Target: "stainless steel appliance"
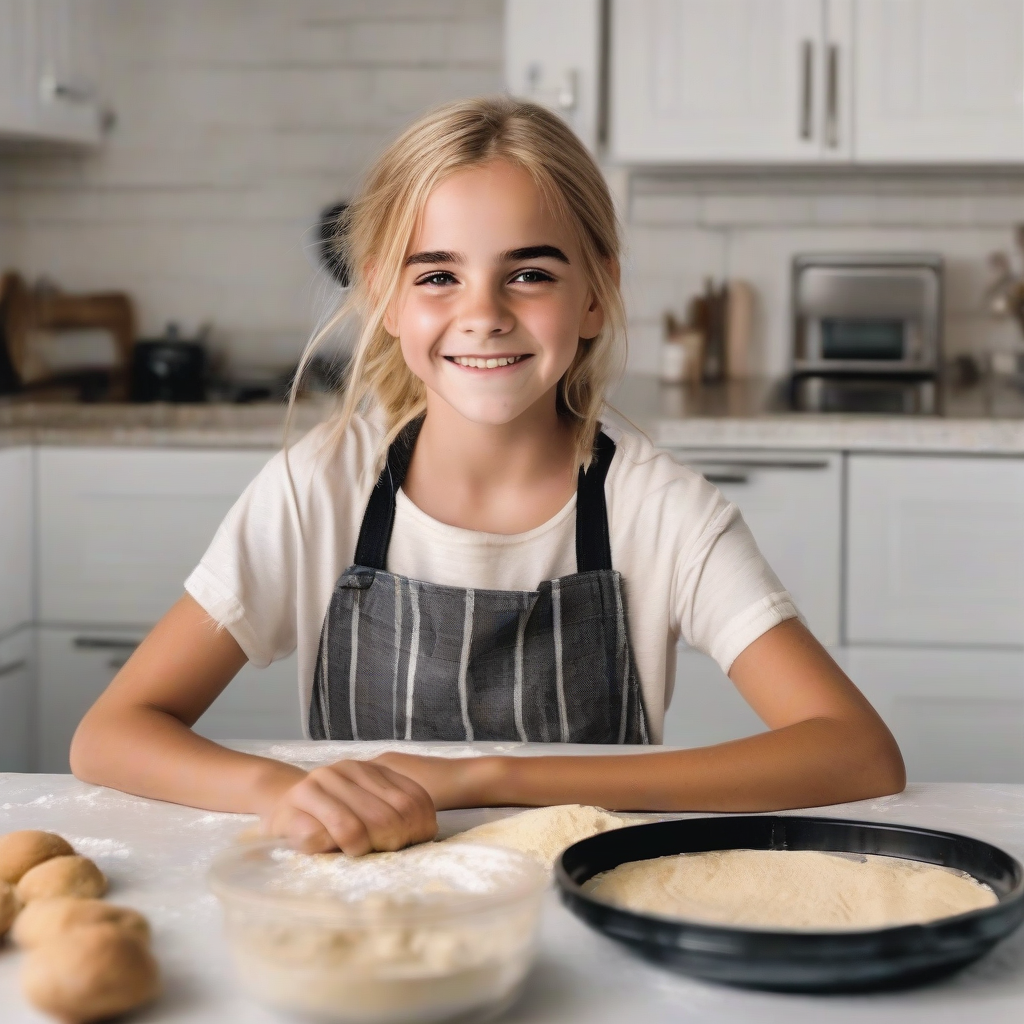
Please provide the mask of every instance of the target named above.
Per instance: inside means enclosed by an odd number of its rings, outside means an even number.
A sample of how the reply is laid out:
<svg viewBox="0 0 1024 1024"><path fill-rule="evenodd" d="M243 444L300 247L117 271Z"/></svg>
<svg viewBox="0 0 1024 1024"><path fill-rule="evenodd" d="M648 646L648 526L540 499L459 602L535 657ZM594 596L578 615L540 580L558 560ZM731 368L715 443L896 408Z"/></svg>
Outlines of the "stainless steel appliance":
<svg viewBox="0 0 1024 1024"><path fill-rule="evenodd" d="M794 408L821 411L849 411L928 413L937 411L937 381L941 366L943 263L940 255L927 253L797 254L792 266L792 313L793 347L791 397Z"/></svg>

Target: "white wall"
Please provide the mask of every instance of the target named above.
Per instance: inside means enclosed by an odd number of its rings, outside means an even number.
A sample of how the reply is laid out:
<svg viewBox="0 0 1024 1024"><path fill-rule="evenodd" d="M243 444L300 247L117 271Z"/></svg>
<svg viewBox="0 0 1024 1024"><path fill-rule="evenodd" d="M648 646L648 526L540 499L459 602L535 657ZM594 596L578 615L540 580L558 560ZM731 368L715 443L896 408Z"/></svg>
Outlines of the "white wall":
<svg viewBox="0 0 1024 1024"><path fill-rule="evenodd" d="M789 363L790 260L796 252L840 250L924 250L940 252L946 260L946 353L1008 348L1022 343L1016 323L992 320L984 310L983 293L992 279L986 257L994 250L1013 251L1013 225L1024 221L1024 174L872 174L835 171L823 174L743 174L633 179L629 204L628 253L625 276L634 368L656 371L662 312L669 309L682 316L687 296L702 289L704 275L744 277L754 285L758 296L753 364L771 375L785 374Z"/></svg>
<svg viewBox="0 0 1024 1024"><path fill-rule="evenodd" d="M49 274L71 289L125 288L137 298L143 332L157 331L171 318L189 328L212 318L220 340L244 361L287 360L300 346L330 292L314 275L306 234L322 205L351 194L362 170L400 126L439 101L501 89L502 0L97 0L101 17L96 36L104 92L119 115L116 129L100 153L76 157L0 156L0 265L15 264L30 275ZM992 324L980 308L989 251L1010 248L1012 224L1024 220L1024 175L773 174L676 174L633 179L627 209L626 299L631 323L633 369L656 370L663 310L681 312L706 275L748 277L759 292L755 364L770 373L784 373L788 356L788 259L797 250L922 248L941 251L948 259L948 347L952 351L1009 346L1018 340L1015 324Z"/></svg>
<svg viewBox="0 0 1024 1024"><path fill-rule="evenodd" d="M99 22L95 35L103 93L117 113L117 127L101 151L90 156L0 157L0 257L32 276L48 273L70 289L123 288L137 299L143 332L159 331L170 318L189 328L212 318L223 343L250 360L285 358L306 338L325 284L314 281L306 234L324 205L351 195L361 172L397 129L431 106L450 99L500 90L502 0L98 0Z"/></svg>

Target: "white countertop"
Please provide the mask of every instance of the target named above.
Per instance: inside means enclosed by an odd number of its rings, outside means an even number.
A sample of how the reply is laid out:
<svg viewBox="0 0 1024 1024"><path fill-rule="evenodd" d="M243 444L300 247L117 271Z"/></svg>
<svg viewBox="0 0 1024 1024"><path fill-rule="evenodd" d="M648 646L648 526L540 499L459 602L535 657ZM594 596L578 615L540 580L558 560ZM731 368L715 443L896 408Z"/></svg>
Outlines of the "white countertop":
<svg viewBox="0 0 1024 1024"><path fill-rule="evenodd" d="M165 978L165 994L156 1005L130 1018L134 1021L206 1024L267 1024L289 1020L250 1002L236 987L221 930L219 907L204 885L204 874L213 855L254 822L249 817L207 812L133 797L78 782L69 775L0 775L0 833L29 827L61 832L82 853L95 859L111 880L110 900L137 908L148 916L154 928L154 948ZM646 964L588 928L563 908L552 890L544 908L539 956L522 1000L501 1019L509 1024L610 1024L633 1020L653 1024L695 1021L807 1024L858 1022L914 1024L1007 1024L1024 1019L1024 927L962 974L914 991L863 996L808 997L741 991L692 980ZM961 832L983 838L1024 859L1024 786L971 784L914 785L898 796L814 810L815 814L911 824ZM306 765L388 749L409 749L403 744L294 743L238 745ZM20 995L17 979L21 954L9 945L0 948L0 1018L7 1024L41 1024L48 1019L29 1008ZM442 812L442 835L512 812L500 810ZM417 751L466 756L495 745L477 744L474 748L413 746ZM506 744L507 751L529 755L534 749Z"/></svg>

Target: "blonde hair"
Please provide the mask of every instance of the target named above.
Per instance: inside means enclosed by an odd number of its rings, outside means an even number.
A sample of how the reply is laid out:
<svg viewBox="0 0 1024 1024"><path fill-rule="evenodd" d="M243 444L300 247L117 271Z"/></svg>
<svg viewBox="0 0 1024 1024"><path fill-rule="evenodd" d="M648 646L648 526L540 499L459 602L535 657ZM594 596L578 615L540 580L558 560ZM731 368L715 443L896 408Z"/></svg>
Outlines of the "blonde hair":
<svg viewBox="0 0 1024 1024"><path fill-rule="evenodd" d="M535 104L503 96L459 101L433 110L408 127L384 152L369 171L360 194L339 220L335 243L352 276L352 288L336 312L312 338L302 355L289 400L289 420L303 372L318 348L352 315L360 317L361 329L347 372L342 404L329 436L340 439L355 412L378 408L386 428L379 455L381 465L389 445L408 423L425 412L425 387L406 365L399 343L384 327L384 316L397 291L409 246L430 193L454 172L501 159L527 171L556 216L571 230L581 255L583 272L605 313L603 328L594 339L581 339L574 361L558 385L558 411L573 420L578 463L588 467L606 390L625 365L625 316L616 276L620 247L618 226L612 200L600 169L580 141L558 116Z"/></svg>

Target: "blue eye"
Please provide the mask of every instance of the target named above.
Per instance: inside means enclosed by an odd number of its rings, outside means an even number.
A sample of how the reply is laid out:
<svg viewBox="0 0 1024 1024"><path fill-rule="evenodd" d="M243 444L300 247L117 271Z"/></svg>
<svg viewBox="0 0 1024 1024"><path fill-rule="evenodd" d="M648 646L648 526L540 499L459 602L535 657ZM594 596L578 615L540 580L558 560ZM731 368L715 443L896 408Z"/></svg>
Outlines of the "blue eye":
<svg viewBox="0 0 1024 1024"><path fill-rule="evenodd" d="M552 276L546 272L538 269L526 269L518 272L511 280L528 284L549 282L555 280Z"/></svg>

